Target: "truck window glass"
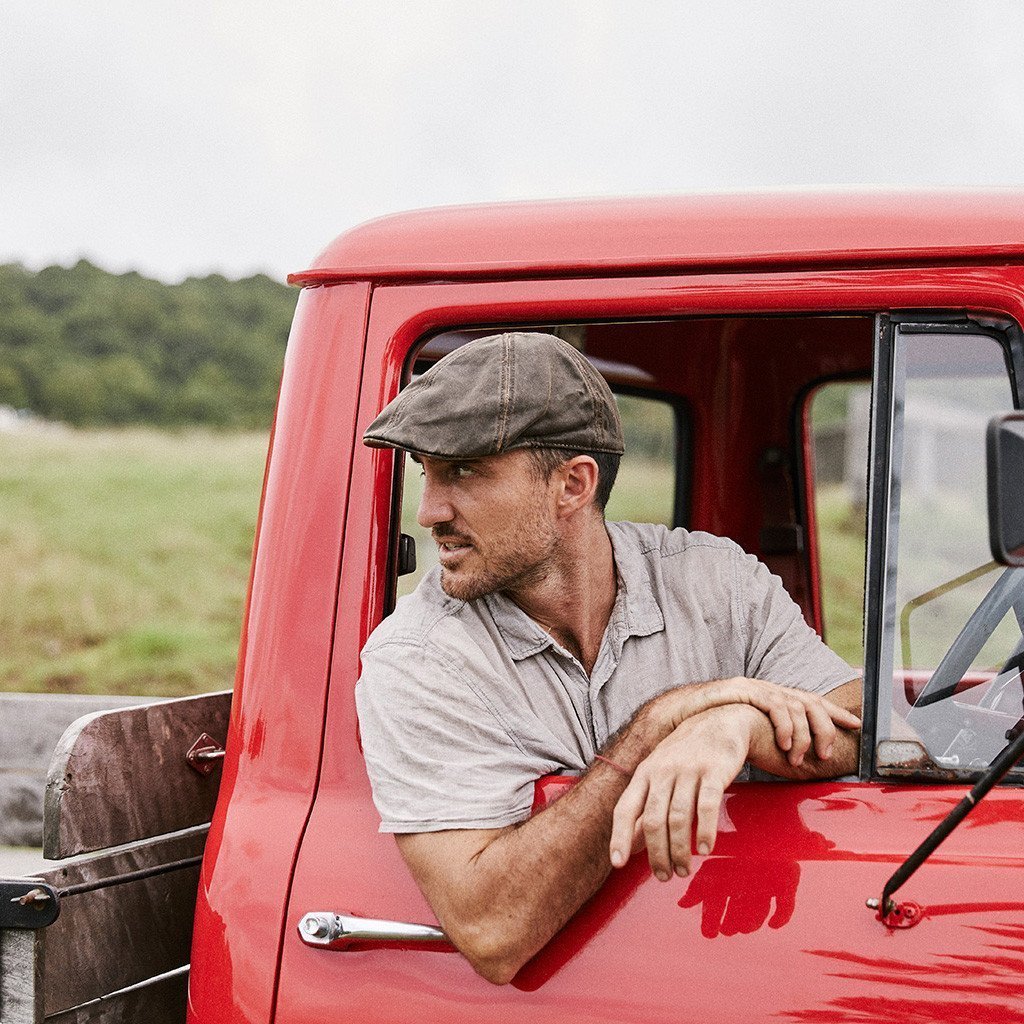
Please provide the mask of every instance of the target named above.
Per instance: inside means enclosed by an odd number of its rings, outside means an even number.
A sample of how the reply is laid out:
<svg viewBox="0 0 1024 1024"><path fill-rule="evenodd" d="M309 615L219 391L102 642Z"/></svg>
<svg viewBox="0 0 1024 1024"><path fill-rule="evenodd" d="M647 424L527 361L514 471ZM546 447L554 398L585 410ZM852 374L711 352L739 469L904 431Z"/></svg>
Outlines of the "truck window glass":
<svg viewBox="0 0 1024 1024"><path fill-rule="evenodd" d="M863 665L863 614L867 494L866 480L870 402L870 383L866 381L831 381L813 390L805 407L805 424L811 444L812 460L808 468L822 604L823 639L853 666Z"/></svg>
<svg viewBox="0 0 1024 1024"><path fill-rule="evenodd" d="M895 337L894 395L883 659L891 657L893 684L880 686L879 738L911 742L879 744L877 762L881 773L974 774L986 767L1006 743L1006 734L1022 717L1021 675L1013 663L1020 656L1021 630L1012 609L986 623L972 616L1004 572L991 561L987 534L985 432L990 417L1014 406L1003 346L997 339L978 333L919 333L897 329ZM951 675L951 665L959 660L963 665Z"/></svg>
<svg viewBox="0 0 1024 1024"><path fill-rule="evenodd" d="M628 520L661 523L672 527L676 497L677 416L674 407L666 401L636 395L616 394L622 420L626 451L606 512L608 520ZM427 531L418 525L416 516L422 489L421 469L406 455L402 499L402 532L414 538L416 543L417 565L416 570L399 578L397 592L400 597L412 592L424 574L437 564L436 547Z"/></svg>

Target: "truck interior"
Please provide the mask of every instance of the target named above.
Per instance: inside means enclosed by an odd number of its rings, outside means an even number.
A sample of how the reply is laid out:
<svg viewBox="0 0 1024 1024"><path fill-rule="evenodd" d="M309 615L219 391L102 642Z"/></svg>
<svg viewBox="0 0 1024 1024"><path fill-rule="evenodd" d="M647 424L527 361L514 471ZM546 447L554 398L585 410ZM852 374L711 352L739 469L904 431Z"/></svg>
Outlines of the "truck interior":
<svg viewBox="0 0 1024 1024"><path fill-rule="evenodd" d="M855 640L843 640L841 653L859 663L863 592L867 434L867 397L870 383L874 318L869 316L688 318L671 321L554 325L510 325L509 329L543 330L556 334L582 350L605 376L620 403L627 450L607 512L610 519L628 518L726 535L766 562L780 577L810 623L828 638L833 618ZM409 471L404 476L402 531L415 538L420 569L399 581L398 594L408 593L434 560L430 537L415 525L419 475ZM502 329L492 327L435 334L417 351L410 372L420 373L442 356L467 341ZM839 577L832 545L822 552L816 515L825 488L828 524L839 523L858 581Z"/></svg>

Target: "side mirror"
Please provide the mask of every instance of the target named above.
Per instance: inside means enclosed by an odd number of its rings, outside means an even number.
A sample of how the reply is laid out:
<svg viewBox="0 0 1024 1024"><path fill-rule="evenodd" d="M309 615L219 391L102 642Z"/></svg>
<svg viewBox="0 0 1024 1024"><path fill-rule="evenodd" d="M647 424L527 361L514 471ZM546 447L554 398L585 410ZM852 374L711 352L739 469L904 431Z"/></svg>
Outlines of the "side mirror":
<svg viewBox="0 0 1024 1024"><path fill-rule="evenodd" d="M1024 566L1024 412L1001 414L989 421L987 432L988 508L990 543L993 558L1001 564L1018 567Z"/></svg>

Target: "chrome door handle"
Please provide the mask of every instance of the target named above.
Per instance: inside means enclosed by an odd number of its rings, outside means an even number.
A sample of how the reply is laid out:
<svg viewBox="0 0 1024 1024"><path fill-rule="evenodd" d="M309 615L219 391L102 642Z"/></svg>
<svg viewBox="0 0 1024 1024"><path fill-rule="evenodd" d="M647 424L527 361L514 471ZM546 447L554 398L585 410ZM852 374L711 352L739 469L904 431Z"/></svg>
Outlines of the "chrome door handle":
<svg viewBox="0 0 1024 1024"><path fill-rule="evenodd" d="M301 940L308 945L331 949L343 949L353 943L417 942L429 942L448 941L445 934L439 927L410 923L366 918L327 911L305 913L297 926Z"/></svg>

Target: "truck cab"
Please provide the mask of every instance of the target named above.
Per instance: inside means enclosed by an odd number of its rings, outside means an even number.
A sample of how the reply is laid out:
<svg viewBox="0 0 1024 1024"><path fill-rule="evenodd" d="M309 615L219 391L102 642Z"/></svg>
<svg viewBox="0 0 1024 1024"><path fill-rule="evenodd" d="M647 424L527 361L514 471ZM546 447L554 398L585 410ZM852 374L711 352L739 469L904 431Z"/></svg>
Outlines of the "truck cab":
<svg viewBox="0 0 1024 1024"><path fill-rule="evenodd" d="M290 282L301 287L272 434L230 716L210 742L227 750L210 783L220 786L198 877L186 1016L194 1024L308 1024L341 1016L376 1022L514 1020L918 1021L1024 1020L1024 901L1019 899L1024 773L1009 773L900 891L900 920L866 903L998 756L1023 719L1021 571L998 566L990 555L985 437L991 419L1020 407L1024 364L1024 205L1012 193L815 193L511 204L430 210L387 217L345 233ZM390 836L380 834L360 747L353 695L364 641L431 563L433 543L415 525L418 479L401 453L363 446L362 431L414 376L466 341L503 330L553 332L578 348L606 378L621 405L628 451L607 514L729 536L778 575L810 624L864 675L859 771L834 781L791 782L745 773L727 792L716 848L689 877L659 884L636 854L506 986L489 985L445 939ZM572 780L538 779L536 809Z"/></svg>

